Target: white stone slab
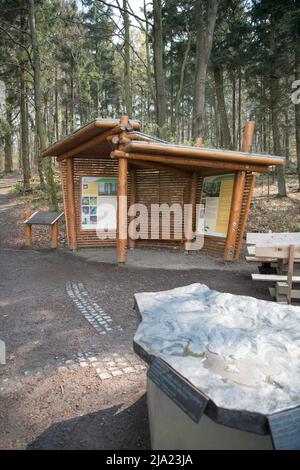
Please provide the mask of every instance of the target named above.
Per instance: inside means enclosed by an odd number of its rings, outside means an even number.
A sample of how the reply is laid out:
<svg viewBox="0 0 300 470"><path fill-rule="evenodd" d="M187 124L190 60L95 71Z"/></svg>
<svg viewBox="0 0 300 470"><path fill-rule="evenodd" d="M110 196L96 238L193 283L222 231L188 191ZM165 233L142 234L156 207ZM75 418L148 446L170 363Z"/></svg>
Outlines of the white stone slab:
<svg viewBox="0 0 300 470"><path fill-rule="evenodd" d="M141 293L135 295L136 304L142 319L135 336L134 341L148 354L160 357L212 400L219 407L265 414L277 412L300 405L300 307L283 305L250 297L233 295L210 290L205 284L193 284L188 286L167 291L152 293Z"/></svg>

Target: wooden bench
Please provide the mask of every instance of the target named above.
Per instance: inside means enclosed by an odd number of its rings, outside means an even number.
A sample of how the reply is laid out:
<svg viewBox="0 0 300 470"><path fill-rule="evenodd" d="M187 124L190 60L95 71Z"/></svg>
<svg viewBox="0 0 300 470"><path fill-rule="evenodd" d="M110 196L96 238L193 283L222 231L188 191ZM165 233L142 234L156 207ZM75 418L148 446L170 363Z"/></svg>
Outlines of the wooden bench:
<svg viewBox="0 0 300 470"><path fill-rule="evenodd" d="M32 225L45 225L51 227L51 248L57 248L58 244L58 222L62 216L63 216L64 212L59 212L37 211L31 214L31 211L26 211L24 214L24 223L25 241L25 245L29 247L32 246Z"/></svg>
<svg viewBox="0 0 300 470"><path fill-rule="evenodd" d="M288 264L287 274L252 274L252 280L256 281L275 282L275 287L269 289L271 296L275 298L277 302L291 304L292 298L296 299L300 299L300 289L293 289L293 283L300 283L300 276L294 275L294 270L295 260L300 258L300 245L296 246L292 244L289 245L285 244L270 246L256 246L255 254L257 258L261 258L265 256L289 263Z"/></svg>
<svg viewBox="0 0 300 470"><path fill-rule="evenodd" d="M296 245L300 245L300 233L290 233L286 232L278 233L271 232L269 233L247 233L246 239L248 256L244 257L248 263L254 263L259 265L259 272L262 274L267 274L272 272L283 273L283 266L284 262L282 258L272 257L267 250L267 246L284 245L288 246L291 244ZM296 253L295 256L294 263L300 263L300 257ZM264 252L257 252L257 247L264 247Z"/></svg>

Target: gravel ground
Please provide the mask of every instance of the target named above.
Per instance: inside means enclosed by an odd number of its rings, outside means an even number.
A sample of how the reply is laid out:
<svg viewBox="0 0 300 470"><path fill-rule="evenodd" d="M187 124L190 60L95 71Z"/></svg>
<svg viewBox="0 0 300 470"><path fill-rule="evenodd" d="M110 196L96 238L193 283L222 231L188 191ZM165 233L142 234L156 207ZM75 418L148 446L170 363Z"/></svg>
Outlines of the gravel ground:
<svg viewBox="0 0 300 470"><path fill-rule="evenodd" d="M0 449L146 449L150 448L145 395L146 370L142 362L132 351L132 339L138 323L133 308L133 296L135 292L162 290L185 285L195 282L203 282L212 288L237 294L245 294L268 299L267 286L253 283L245 270L199 269L154 269L132 266L120 267L111 263L96 262L73 255L65 250L38 250L20 249L20 245L13 235L18 216L24 209L6 195L4 187L0 191L0 273L0 338L5 341L7 350L7 364L0 366Z"/></svg>

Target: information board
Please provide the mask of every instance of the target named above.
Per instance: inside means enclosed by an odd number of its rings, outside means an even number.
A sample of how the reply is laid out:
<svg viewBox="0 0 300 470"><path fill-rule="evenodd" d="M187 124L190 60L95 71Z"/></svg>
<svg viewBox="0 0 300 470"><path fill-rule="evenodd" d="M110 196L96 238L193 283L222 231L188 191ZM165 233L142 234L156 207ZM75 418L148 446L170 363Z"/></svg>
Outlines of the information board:
<svg viewBox="0 0 300 470"><path fill-rule="evenodd" d="M227 233L231 204L234 179L234 175L223 175L221 176L205 178L203 188L202 201L201 201L205 208L205 234L215 236L226 237Z"/></svg>
<svg viewBox="0 0 300 470"><path fill-rule="evenodd" d="M117 196L117 178L112 178L82 177L81 198L81 229L115 230L116 230Z"/></svg>

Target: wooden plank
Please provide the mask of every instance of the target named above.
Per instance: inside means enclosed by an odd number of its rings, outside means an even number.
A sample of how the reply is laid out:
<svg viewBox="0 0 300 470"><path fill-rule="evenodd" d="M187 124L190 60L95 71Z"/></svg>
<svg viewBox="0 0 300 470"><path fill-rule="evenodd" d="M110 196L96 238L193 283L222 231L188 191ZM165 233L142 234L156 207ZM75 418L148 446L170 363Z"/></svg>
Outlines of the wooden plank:
<svg viewBox="0 0 300 470"><path fill-rule="evenodd" d="M273 282L282 281L286 281L287 283L288 277L287 275L277 275L269 274L271 275L263 274L258 274L254 273L256 274L251 274L252 280L256 281ZM300 276L293 276L292 279L293 282L300 282Z"/></svg>
<svg viewBox="0 0 300 470"><path fill-rule="evenodd" d="M137 180L136 169L133 165L130 169L130 207L136 204L136 200ZM132 249L133 248L135 247L135 239L129 237L128 242L128 247ZM135 217L133 216L129 216L128 220L128 224L129 224L134 227L134 221Z"/></svg>
<svg viewBox="0 0 300 470"><path fill-rule="evenodd" d="M27 222L27 220L29 220L31 216L31 212L30 210L26 210L24 213L24 228L25 240L25 244L28 248L29 247L32 245L32 227Z"/></svg>
<svg viewBox="0 0 300 470"><path fill-rule="evenodd" d="M267 257L279 259L289 259L290 245L279 244L281 245L266 246L262 246L256 245L255 250L255 256L259 258L260 257ZM298 258L300 258L300 245L294 247L294 256Z"/></svg>
<svg viewBox="0 0 300 470"><path fill-rule="evenodd" d="M130 160L148 161L161 163L175 165L179 167L182 166L193 169L210 168L214 168L219 170L223 172L227 170L232 171L250 171L254 172L265 173L269 171L268 166L258 165L254 165L250 163L240 163L210 160L208 159L200 159L184 157L177 157L147 154L133 153L120 153L120 151L113 151L111 154L111 158L127 158Z"/></svg>
<svg viewBox="0 0 300 470"><path fill-rule="evenodd" d="M58 244L58 222L55 222L55 223L51 225L51 246L53 249L57 248Z"/></svg>
<svg viewBox="0 0 300 470"><path fill-rule="evenodd" d="M278 261L274 258L258 258L254 256L246 256L245 258L247 262L251 263L255 263L259 264L264 263L275 263Z"/></svg>
<svg viewBox="0 0 300 470"><path fill-rule="evenodd" d="M287 284L288 282L288 287L287 298L288 304L291 304L291 295L292 285L292 281L294 270L294 260L296 248L295 245L290 245L289 249L288 266L288 279Z"/></svg>
<svg viewBox="0 0 300 470"><path fill-rule="evenodd" d="M284 166L284 157L269 156L260 154L250 154L237 151L232 151L193 146L193 147L172 144L168 143L140 142L142 141L136 142L133 141L126 145L126 152L146 154L159 155L173 156L177 158L182 157L199 158L197 159L207 158L211 160L215 160L231 162L241 162L246 165L251 164L265 166L277 165Z"/></svg>
<svg viewBox="0 0 300 470"><path fill-rule="evenodd" d="M253 121L247 121L244 127L242 143L241 147L241 151L246 153L250 153L252 149L253 140L255 128L255 122Z"/></svg>
<svg viewBox="0 0 300 470"><path fill-rule="evenodd" d="M63 216L64 212L59 212L41 211L37 211L29 217L25 222L26 223L30 225L47 225L49 226L56 223L59 219Z"/></svg>
<svg viewBox="0 0 300 470"><path fill-rule="evenodd" d="M268 233L253 233L249 232L251 233L247 233L246 239L246 243L250 245L266 245L274 243L295 244L300 244L300 232L290 232L274 233L276 232Z"/></svg>
<svg viewBox="0 0 300 470"><path fill-rule="evenodd" d="M67 159L66 170L66 183L67 199L67 203L69 222L68 226L69 230L69 246L71 250L77 250L76 223L76 212L74 194L74 168L72 159Z"/></svg>
<svg viewBox="0 0 300 470"><path fill-rule="evenodd" d="M192 240L193 226L193 221L195 220L196 206L197 183L197 180L198 176L196 172L193 172L190 179L189 203L189 205L186 224L187 235L187 239L185 245L185 250L188 251L191 249Z"/></svg>
<svg viewBox="0 0 300 470"><path fill-rule="evenodd" d="M127 233L128 229L127 224L127 182L128 160L125 158L120 158L118 162L118 186L117 195L118 199L117 204L117 257L119 263L125 263L127 259ZM129 121L128 116L122 116L120 122L121 126L127 126ZM119 145L119 149L122 150L124 145ZM120 140L124 134L120 133Z"/></svg>
<svg viewBox="0 0 300 470"><path fill-rule="evenodd" d="M241 171L236 172L232 194L231 207L228 226L224 257L225 260L230 260L234 259L234 249L236 241L239 226L240 214L241 214L242 202L245 184L245 172Z"/></svg>
<svg viewBox="0 0 300 470"><path fill-rule="evenodd" d="M235 256L237 258L239 257L243 242L244 234L246 229L250 207L251 202L255 185L256 177L256 175L251 175L251 180L250 187L248 192L246 205L241 222L240 223L239 238ZM252 141L251 144L247 141L244 143L251 146L250 147L250 149L252 145Z"/></svg>

